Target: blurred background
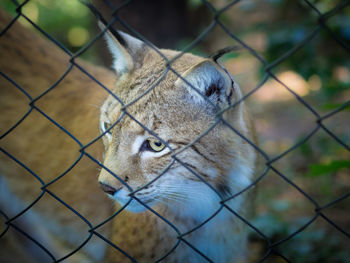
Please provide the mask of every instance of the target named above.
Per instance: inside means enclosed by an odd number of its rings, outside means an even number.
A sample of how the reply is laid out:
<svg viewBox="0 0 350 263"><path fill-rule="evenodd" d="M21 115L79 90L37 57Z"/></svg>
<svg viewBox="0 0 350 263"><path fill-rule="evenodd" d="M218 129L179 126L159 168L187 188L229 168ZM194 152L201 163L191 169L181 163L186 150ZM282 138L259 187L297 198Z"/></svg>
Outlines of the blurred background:
<svg viewBox="0 0 350 263"><path fill-rule="evenodd" d="M292 262L350 262L350 156L349 152L350 138L350 51L350 1L332 0L309 0L321 13L330 15L326 22L327 27L319 27L319 16L305 0L250 0L240 1L225 9L233 1L213 0L204 5L201 0L98 1L94 0L94 4L109 22L115 7L119 7L118 16L145 38L160 48L183 49L206 57L227 46L239 45L241 40L267 62L262 62L245 48L225 55L220 60L237 80L245 95L259 87L247 100L256 124L261 149L272 159L276 158L299 142L304 142L271 165L284 176L298 186L322 207L331 204L321 212L345 232L339 231L322 217L318 218L302 232L277 247L279 252ZM315 205L299 191L271 169L258 184L257 217L252 223L274 242L283 240L311 220L315 214ZM30 0L21 11L32 21L59 41L73 53L78 52L94 39L98 31L95 17L79 0ZM103 40L99 39L83 52L82 58L93 63L110 67L111 61ZM253 261L258 259L266 253L266 244L254 230L251 236ZM187 50L191 43L213 23L215 17L213 10L223 10L218 19L235 37L230 36L218 24L194 46ZM322 117L342 106L342 110L323 120L322 124L344 144L338 143L331 135L321 128L316 131L318 115ZM0 0L0 6L14 15L15 5L9 0ZM310 36L314 36L290 56L284 56ZM282 258L270 256L265 262L285 262ZM279 62L269 70L279 81L268 75L265 70L275 61ZM115 28L129 32L121 23L115 22ZM34 30L31 24L21 17L23 24ZM286 86L303 99L301 103ZM307 103L317 114L312 112L303 102ZM308 140L304 141L312 132L316 132ZM338 5L348 5L339 10ZM343 196L348 197L332 203Z"/></svg>

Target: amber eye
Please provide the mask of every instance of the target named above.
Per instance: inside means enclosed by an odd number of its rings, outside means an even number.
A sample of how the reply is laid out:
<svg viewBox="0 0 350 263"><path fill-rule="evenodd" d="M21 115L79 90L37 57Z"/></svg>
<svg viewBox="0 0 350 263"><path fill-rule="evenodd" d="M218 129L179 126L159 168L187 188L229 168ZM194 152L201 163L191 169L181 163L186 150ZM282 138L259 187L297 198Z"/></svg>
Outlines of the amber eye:
<svg viewBox="0 0 350 263"><path fill-rule="evenodd" d="M147 140L147 142L149 146L150 149L155 152L159 152L163 150L165 147L165 145L160 141L155 138L151 138Z"/></svg>

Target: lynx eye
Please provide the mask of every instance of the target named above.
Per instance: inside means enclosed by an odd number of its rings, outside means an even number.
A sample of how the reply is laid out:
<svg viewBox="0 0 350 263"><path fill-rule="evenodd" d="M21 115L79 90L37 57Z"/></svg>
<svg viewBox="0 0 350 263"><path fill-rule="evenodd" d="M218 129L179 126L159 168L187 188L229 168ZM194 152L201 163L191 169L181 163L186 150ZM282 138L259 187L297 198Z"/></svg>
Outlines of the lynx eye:
<svg viewBox="0 0 350 263"><path fill-rule="evenodd" d="M154 152L158 152L162 151L165 147L165 145L160 141L155 138L151 138L145 141L146 145L146 149Z"/></svg>

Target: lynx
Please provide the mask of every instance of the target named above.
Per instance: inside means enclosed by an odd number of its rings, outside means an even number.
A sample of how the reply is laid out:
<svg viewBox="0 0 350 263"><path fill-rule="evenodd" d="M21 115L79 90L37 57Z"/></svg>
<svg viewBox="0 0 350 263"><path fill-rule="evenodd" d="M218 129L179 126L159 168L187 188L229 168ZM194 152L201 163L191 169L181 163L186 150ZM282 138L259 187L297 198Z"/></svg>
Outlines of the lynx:
<svg viewBox="0 0 350 263"><path fill-rule="evenodd" d="M243 136L253 139L253 132L243 102L232 108L228 107L241 98L241 93L237 84L226 70L212 60L170 50L160 50L161 55L141 41L122 32L113 34L107 30L107 42L114 59L113 67L118 78L113 92L119 99L110 94L101 108L100 126L105 147L104 166L99 175L99 182L102 188L110 197L127 210L126 219L113 227L112 241L120 246L134 258L143 262L152 262L158 259L177 244L180 232L182 242L164 261L169 262L205 262L205 257L215 262L235 262L245 258L246 232L244 224L226 208L221 209L220 201L249 186L253 177L255 162L255 154L252 147L231 129L225 122L235 127ZM248 198L244 193L225 204L242 216L247 216ZM172 223L177 229L172 229L150 211L149 208ZM178 57L171 65L172 70L165 74L167 63L163 56L169 60ZM124 237L130 233L134 233L132 238ZM198 230L190 231L205 222ZM222 114L218 112L227 108ZM151 85L157 81L156 87ZM193 247L203 254L196 252Z"/></svg>
<svg viewBox="0 0 350 263"><path fill-rule="evenodd" d="M102 104L104 93L91 79L72 72L69 81L63 81L60 88L54 89L38 107L50 112L50 116L87 143L94 138L99 127L105 149L98 179L96 167L86 156L66 175L48 187L41 199L18 220L13 222L29 233L48 248L56 259L73 251L89 237L89 228L82 220L57 201L56 196L66 202L94 225L102 222L112 214L111 201L105 199L105 192L114 202L115 217L111 218L101 231L101 235L111 241L112 245L95 236L80 250L66 260L72 262L153 262L160 259L164 262L240 262L246 260L247 226L235 214L248 218L252 204L251 189L227 201L222 202L250 185L254 176L256 158L254 150L243 137L254 140L254 132L243 102L231 107L242 95L237 83L223 67L211 59L171 50L156 49L125 33L110 31L103 26L108 46L114 59L115 84L110 84L114 77L107 71L79 61L82 66L110 88L111 92ZM61 131L35 110L31 115L32 120L26 120L6 136L1 146L32 169L45 181L41 184L17 165L14 160L3 154L1 158L0 209L10 216L14 216L31 204L41 192L40 187L50 182L78 158L77 150L71 137L60 137ZM52 67L52 59L38 63L42 70L26 69L17 76L32 94L38 95L40 90L30 79L30 75L44 86L48 85L44 79L40 79L40 74L46 67L53 75L52 80L59 76ZM1 92L1 107L3 112L11 112L11 103L18 95L8 83L4 81L5 90ZM53 259L26 240L22 244L33 261L47 262ZM37 45L42 47L32 52L42 56L54 47L39 41ZM10 45L1 46L1 50L20 50L24 47L15 41ZM1 127L7 127L13 115L1 115ZM101 151L98 145L86 151L91 155L98 155ZM99 125L96 108L90 105L101 103ZM54 62L65 64L67 60L57 56ZM30 41L32 33L23 33L23 28L18 29ZM8 30L10 43L17 36ZM19 64L8 72L19 70L24 66ZM29 65L28 59L24 56L22 63ZM57 101L63 104L51 109ZM1 70L10 66L2 63ZM35 54L31 59L36 62ZM173 63L167 63L175 57ZM233 131L231 125L240 135Z"/></svg>

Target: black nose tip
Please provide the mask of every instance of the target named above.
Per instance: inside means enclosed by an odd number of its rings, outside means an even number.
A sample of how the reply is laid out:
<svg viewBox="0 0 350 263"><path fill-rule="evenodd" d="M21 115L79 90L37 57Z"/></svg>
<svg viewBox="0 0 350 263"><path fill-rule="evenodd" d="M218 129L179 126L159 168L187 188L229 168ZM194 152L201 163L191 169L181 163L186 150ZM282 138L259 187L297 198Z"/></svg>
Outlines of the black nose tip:
<svg viewBox="0 0 350 263"><path fill-rule="evenodd" d="M116 192L120 190L120 188L118 189L116 189L113 187L104 183L100 182L100 186L103 191L110 195L114 195Z"/></svg>

